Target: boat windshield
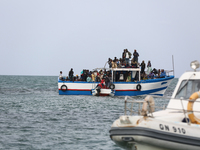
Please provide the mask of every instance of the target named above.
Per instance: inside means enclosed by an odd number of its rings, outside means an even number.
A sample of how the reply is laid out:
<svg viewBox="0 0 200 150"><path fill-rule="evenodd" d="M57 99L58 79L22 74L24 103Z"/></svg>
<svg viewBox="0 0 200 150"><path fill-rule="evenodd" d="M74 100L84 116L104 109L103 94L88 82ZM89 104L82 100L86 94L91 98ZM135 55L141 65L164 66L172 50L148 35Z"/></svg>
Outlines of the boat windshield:
<svg viewBox="0 0 200 150"><path fill-rule="evenodd" d="M185 99L189 99L190 96L195 92L199 91L200 89L200 80L190 80L186 81L188 80L183 80L182 83L181 83L177 93L175 97L175 98L180 99L182 97Z"/></svg>

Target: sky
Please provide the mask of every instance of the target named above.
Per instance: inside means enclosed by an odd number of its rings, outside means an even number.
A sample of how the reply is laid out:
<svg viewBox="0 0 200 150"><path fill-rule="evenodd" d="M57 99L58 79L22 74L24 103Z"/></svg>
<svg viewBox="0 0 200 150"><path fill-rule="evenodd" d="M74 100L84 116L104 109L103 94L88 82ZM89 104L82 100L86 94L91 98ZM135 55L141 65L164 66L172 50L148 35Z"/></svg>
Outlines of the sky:
<svg viewBox="0 0 200 150"><path fill-rule="evenodd" d="M121 58L123 50L128 49L132 54L135 48L139 54L139 63L143 60L147 63L150 59L153 68L169 70L173 69L172 61L174 64L175 77L179 78L184 71L191 70L190 62L194 60L200 61L200 0L27 0L0 0L0 75L26 75L57 76L62 69L63 75L67 76L72 67L74 72L79 75L83 68L91 70L98 67L103 67L109 58L113 59L114 57Z"/></svg>

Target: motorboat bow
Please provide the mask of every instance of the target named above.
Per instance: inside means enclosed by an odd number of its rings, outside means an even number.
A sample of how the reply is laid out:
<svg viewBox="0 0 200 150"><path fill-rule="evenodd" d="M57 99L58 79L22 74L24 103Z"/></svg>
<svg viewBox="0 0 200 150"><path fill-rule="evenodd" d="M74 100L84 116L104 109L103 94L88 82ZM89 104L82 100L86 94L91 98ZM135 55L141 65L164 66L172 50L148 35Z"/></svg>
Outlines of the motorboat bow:
<svg viewBox="0 0 200 150"><path fill-rule="evenodd" d="M194 71L186 72L180 77L176 87L169 101L167 108L163 110L155 111L156 105L153 97L149 95L145 97L144 101L137 101L132 98L128 97L125 98L125 114L115 121L114 122L110 130L110 137L116 144L125 149L140 150L156 150L160 149L165 150L199 150L200 146L200 110L199 112L200 104L199 102L200 98L200 71L195 70L199 67L199 62L194 61L190 64L193 70ZM134 111L133 108L137 103L138 107L138 111ZM131 115L135 112L139 115ZM128 107L128 104L131 104L131 108ZM127 114L127 110L129 110L129 114Z"/></svg>

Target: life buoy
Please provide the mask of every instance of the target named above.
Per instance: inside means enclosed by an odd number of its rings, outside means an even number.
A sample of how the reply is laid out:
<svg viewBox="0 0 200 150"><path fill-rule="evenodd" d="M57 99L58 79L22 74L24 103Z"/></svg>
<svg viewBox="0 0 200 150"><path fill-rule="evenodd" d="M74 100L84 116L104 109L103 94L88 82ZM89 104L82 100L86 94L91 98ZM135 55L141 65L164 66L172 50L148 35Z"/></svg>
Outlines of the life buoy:
<svg viewBox="0 0 200 150"><path fill-rule="evenodd" d="M191 95L189 99L190 101L188 103L187 108L188 116L190 120L191 123L200 124L200 119L195 116L193 112L193 105L196 100L196 99L200 98L200 91L198 92L196 92Z"/></svg>
<svg viewBox="0 0 200 150"><path fill-rule="evenodd" d="M109 87L109 88L113 90L114 88L115 90L115 85L111 83Z"/></svg>
<svg viewBox="0 0 200 150"><path fill-rule="evenodd" d="M62 85L61 88L62 91L67 91L67 89L68 89L66 85Z"/></svg>
<svg viewBox="0 0 200 150"><path fill-rule="evenodd" d="M141 85L139 83L136 87L137 91L140 91L141 89Z"/></svg>

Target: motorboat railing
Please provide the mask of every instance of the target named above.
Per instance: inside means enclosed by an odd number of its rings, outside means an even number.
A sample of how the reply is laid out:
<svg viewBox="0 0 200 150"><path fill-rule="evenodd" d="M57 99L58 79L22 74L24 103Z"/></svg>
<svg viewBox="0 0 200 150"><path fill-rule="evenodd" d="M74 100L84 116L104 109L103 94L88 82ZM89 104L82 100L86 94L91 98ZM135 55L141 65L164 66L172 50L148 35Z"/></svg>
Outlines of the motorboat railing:
<svg viewBox="0 0 200 150"><path fill-rule="evenodd" d="M143 100L136 100L132 97L128 96L125 97L124 106L124 115L130 115L130 116L134 114L145 116L145 115L149 117L153 117L153 113L152 109L156 109L156 108L161 110L165 110L166 108L164 104L161 108L161 106L151 106L149 102L147 102L148 106L147 111L148 109L148 113L145 114L143 109L143 105L145 101ZM175 108L171 108L167 107L168 110L172 110L181 113L183 113L186 119L185 119L188 125L192 124L188 118L188 114L193 113L200 113L200 111L192 110L193 111L185 109L184 108L183 101L191 102L200 103L200 101L198 101L187 99L181 98L179 99L173 99L181 102L181 108L179 109ZM165 99L170 99L172 98L166 97L158 97L167 100ZM136 105L137 109L134 110L134 106ZM132 106L128 107L128 103L132 104L130 105ZM156 97L158 96L153 96Z"/></svg>
<svg viewBox="0 0 200 150"><path fill-rule="evenodd" d="M200 101L196 101L192 99L185 99L182 97L179 99L172 99L174 100L181 101L181 105L182 109L171 108L167 108L167 109L172 110L180 111L179 112L184 114L185 118L188 118L188 114L193 113L200 113L200 111L194 110L188 110L184 109L183 101L191 102L200 103ZM186 121L188 124L189 126L191 124L190 120L186 119Z"/></svg>
<svg viewBox="0 0 200 150"><path fill-rule="evenodd" d="M129 96L126 96L125 99L124 104L125 102L124 110L125 108L124 114L127 115L128 113L126 112L130 112L129 113L129 115L133 115L135 113L139 115L144 115L144 113L142 107L142 106L144 102L144 100L136 100L133 98ZM149 102L148 104L148 108L147 108L149 113L153 116L152 112L153 114L152 109L158 108L156 109L162 109L164 110L166 108L164 104L162 107L158 106L151 106ZM133 109L134 105L134 104L138 105L135 107L138 107L137 111L136 111ZM130 109L127 105L128 105L129 102L131 105ZM129 99L133 100L131 101L127 100Z"/></svg>

